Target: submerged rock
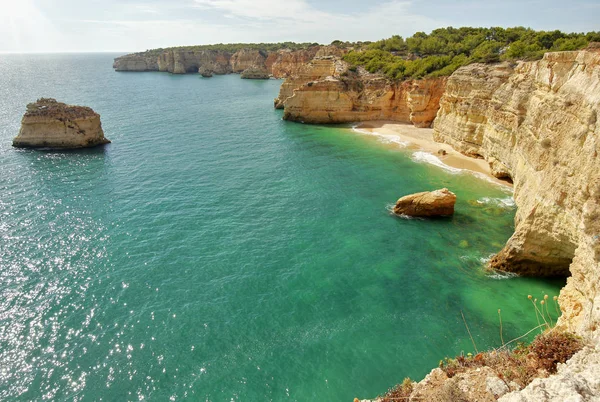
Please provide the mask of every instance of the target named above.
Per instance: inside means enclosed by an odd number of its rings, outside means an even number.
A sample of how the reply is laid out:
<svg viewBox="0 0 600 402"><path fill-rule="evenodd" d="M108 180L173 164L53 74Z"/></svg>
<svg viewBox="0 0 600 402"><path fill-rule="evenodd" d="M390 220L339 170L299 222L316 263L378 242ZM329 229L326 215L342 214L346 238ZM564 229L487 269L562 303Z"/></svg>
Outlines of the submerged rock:
<svg viewBox="0 0 600 402"><path fill-rule="evenodd" d="M19 133L13 140L13 147L36 148L40 147L59 148L79 148L90 147L110 143L104 136L100 120L100 115L96 113L89 107L69 105L59 102L51 98L40 98L37 102L28 104L26 112L23 116Z"/></svg>
<svg viewBox="0 0 600 402"><path fill-rule="evenodd" d="M454 207L456 200L456 195L446 188L441 189L429 192L422 192L409 195L403 197L398 200L393 210L394 214L420 217L447 216L454 214Z"/></svg>

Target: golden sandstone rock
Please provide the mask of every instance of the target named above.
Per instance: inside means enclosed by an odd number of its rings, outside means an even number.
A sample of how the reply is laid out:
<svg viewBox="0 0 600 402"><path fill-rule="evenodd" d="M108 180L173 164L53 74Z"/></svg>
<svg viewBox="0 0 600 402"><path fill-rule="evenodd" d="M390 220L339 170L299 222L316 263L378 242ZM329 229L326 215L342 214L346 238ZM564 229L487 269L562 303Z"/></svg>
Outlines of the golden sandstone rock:
<svg viewBox="0 0 600 402"><path fill-rule="evenodd" d="M28 104L26 112L22 119L21 128L18 135L13 140L13 146L34 148L38 147L61 148L82 148L111 143L104 136L100 120L100 115L96 113L89 107L67 105L50 98L41 98L37 102Z"/></svg>
<svg viewBox="0 0 600 402"><path fill-rule="evenodd" d="M453 215L456 199L456 195L445 188L442 189L429 192L422 192L409 195L403 197L398 200L393 210L394 214L420 217L445 216Z"/></svg>
<svg viewBox="0 0 600 402"><path fill-rule="evenodd" d="M411 80L395 83L378 74L370 74L360 67L353 71L347 63L335 56L326 57L317 57L301 69L296 76L289 77L282 85L279 96L275 101L275 108L284 108L284 119L309 123L342 123L379 120L384 120L411 123L417 127L429 127L434 119L439 107L439 101L444 91L446 77L417 80Z"/></svg>
<svg viewBox="0 0 600 402"><path fill-rule="evenodd" d="M466 154L480 156L491 162L493 170L514 179L514 198L518 208L515 220L515 232L502 251L491 260L491 267L524 275L547 276L570 276L559 298L563 315L558 323L579 333L600 336L600 264L600 162L598 155L600 148L600 126L597 121L600 110L600 53L596 50L547 53L541 61L521 62L515 66L475 64L458 69L449 79L434 126L434 138Z"/></svg>

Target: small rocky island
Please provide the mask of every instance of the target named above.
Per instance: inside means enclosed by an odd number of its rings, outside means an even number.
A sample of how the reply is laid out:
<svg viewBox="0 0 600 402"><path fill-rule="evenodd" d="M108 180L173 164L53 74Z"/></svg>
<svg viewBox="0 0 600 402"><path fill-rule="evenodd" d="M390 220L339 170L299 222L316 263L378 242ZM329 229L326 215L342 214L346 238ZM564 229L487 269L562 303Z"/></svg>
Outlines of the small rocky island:
<svg viewBox="0 0 600 402"><path fill-rule="evenodd" d="M100 116L89 107L69 105L57 101L51 98L39 98L37 102L28 104L26 112L23 116L19 133L13 140L13 147L30 148L60 148L67 149L91 147L111 143L104 135L101 125Z"/></svg>
<svg viewBox="0 0 600 402"><path fill-rule="evenodd" d="M454 207L456 200L456 195L445 188L433 191L417 193L405 196L399 199L393 209L393 212L398 215L403 215L417 217L450 216L454 214Z"/></svg>

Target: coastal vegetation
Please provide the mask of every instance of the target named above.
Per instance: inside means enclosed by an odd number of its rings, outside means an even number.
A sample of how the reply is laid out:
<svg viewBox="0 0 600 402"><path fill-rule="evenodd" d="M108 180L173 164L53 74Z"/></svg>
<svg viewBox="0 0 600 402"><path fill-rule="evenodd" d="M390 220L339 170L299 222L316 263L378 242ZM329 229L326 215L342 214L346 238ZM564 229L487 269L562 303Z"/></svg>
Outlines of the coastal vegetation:
<svg viewBox="0 0 600 402"><path fill-rule="evenodd" d="M237 43L225 44L221 43L217 44L201 45L181 46L151 49L138 53L149 56L158 56L167 50L200 51L204 50L221 51L234 53L240 50L245 49L264 51L275 51L283 49L297 50L301 50L320 45L317 43L306 43L284 42L277 43Z"/></svg>
<svg viewBox="0 0 600 402"><path fill-rule="evenodd" d="M434 30L429 34L418 32L406 39L397 35L357 47L344 56L345 60L354 66L361 66L371 73L379 72L394 80L413 78L448 76L461 66L476 62L489 63L522 60L539 60L547 51L557 51L578 50L584 48L591 42L600 41L600 32L578 33L564 33L558 30L552 31L536 31L525 27L505 28L496 27L490 28L455 28L449 27Z"/></svg>

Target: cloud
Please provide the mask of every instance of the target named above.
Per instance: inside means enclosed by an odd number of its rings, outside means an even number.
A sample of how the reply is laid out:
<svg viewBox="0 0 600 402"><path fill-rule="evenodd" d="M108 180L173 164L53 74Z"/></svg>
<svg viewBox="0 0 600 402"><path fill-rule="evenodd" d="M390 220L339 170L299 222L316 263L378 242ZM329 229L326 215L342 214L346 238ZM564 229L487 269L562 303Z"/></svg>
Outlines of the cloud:
<svg viewBox="0 0 600 402"><path fill-rule="evenodd" d="M408 1L393 0L379 4L375 3L365 11L345 12L327 12L314 7L304 0L286 0L285 2L277 0L195 0L195 7L201 10L208 10L220 13L224 16L234 16L239 18L247 33L270 41L288 40L328 42L335 38L345 40L372 40L390 36L397 33L409 35L417 31L433 29L440 26L442 22L411 11L412 3Z"/></svg>

